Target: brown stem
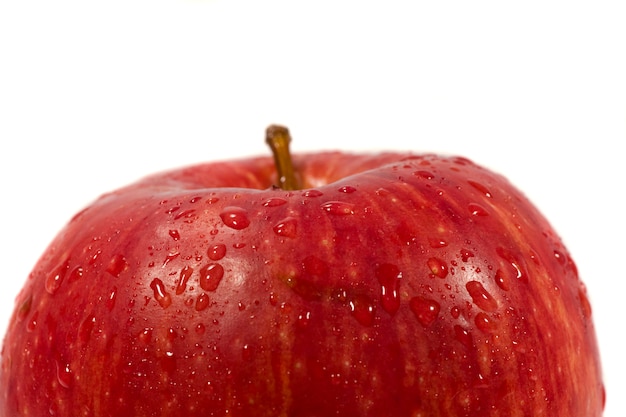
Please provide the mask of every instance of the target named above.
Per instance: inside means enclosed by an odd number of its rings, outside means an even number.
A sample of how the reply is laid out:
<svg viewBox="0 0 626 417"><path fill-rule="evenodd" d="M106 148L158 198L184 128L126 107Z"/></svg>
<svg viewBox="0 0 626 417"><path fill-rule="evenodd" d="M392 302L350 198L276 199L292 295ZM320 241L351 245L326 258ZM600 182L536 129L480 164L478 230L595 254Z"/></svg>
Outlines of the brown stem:
<svg viewBox="0 0 626 417"><path fill-rule="evenodd" d="M289 149L289 145L291 141L291 137L287 128L279 125L271 125L266 130L266 142L272 150L278 175L279 187L284 190L297 190L301 188L295 171L293 167L291 155Z"/></svg>

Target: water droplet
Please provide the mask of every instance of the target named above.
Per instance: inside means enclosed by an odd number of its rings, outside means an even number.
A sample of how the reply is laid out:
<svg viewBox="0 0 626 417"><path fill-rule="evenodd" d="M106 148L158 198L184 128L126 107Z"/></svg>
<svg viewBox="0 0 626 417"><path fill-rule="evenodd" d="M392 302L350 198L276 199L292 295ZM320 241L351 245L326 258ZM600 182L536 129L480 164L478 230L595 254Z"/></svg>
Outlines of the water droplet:
<svg viewBox="0 0 626 417"><path fill-rule="evenodd" d="M185 224L186 223L192 223L196 215L194 209L189 209L178 213L176 215L174 218L175 220L184 219Z"/></svg>
<svg viewBox="0 0 626 417"><path fill-rule="evenodd" d="M467 206L470 212L473 216L478 216L482 217L490 215L489 214L489 212L482 206L476 203L471 203Z"/></svg>
<svg viewBox="0 0 626 417"><path fill-rule="evenodd" d="M56 364L57 376L57 380L60 386L67 389L71 387L73 376L72 378L72 373L69 364L63 362L59 362L57 359Z"/></svg>
<svg viewBox="0 0 626 417"><path fill-rule="evenodd" d="M38 322L38 311L35 311L31 317L27 324L27 331L32 332L36 329Z"/></svg>
<svg viewBox="0 0 626 417"><path fill-rule="evenodd" d="M206 309L209 306L210 302L209 296L205 293L203 293L198 296L195 306L196 311L202 311Z"/></svg>
<svg viewBox="0 0 626 417"><path fill-rule="evenodd" d="M297 327L303 329L309 326L310 321L311 317L311 313L309 310L298 315L298 318L296 322Z"/></svg>
<svg viewBox="0 0 626 417"><path fill-rule="evenodd" d="M17 310L17 316L19 320L23 320L30 313L32 306L32 294L22 301Z"/></svg>
<svg viewBox="0 0 626 417"><path fill-rule="evenodd" d="M460 254L461 254L461 258L463 262L467 262L469 259L470 258L475 256L474 253L469 250L465 249L461 249Z"/></svg>
<svg viewBox="0 0 626 417"><path fill-rule="evenodd" d="M320 191L315 189L311 189L303 192L302 195L305 197L314 198L322 196L324 194Z"/></svg>
<svg viewBox="0 0 626 417"><path fill-rule="evenodd" d="M92 332L96 322L96 319L94 315L89 315L83 320L79 326L78 333L78 339L81 344L86 344L91 337Z"/></svg>
<svg viewBox="0 0 626 417"><path fill-rule="evenodd" d="M225 256L226 252L226 246L223 244L217 244L208 249L208 257L212 260L217 261L221 259Z"/></svg>
<svg viewBox="0 0 626 417"><path fill-rule="evenodd" d="M497 325L493 319L483 312L476 313L475 320L474 320L477 327L482 331L486 333L493 333L497 329Z"/></svg>
<svg viewBox="0 0 626 417"><path fill-rule="evenodd" d="M169 230L169 234L171 238L175 241L178 241L180 238L180 234L178 230Z"/></svg>
<svg viewBox="0 0 626 417"><path fill-rule="evenodd" d="M202 335L205 333L206 329L205 325L202 323L200 323L195 326L195 330L196 334L201 335Z"/></svg>
<svg viewBox="0 0 626 417"><path fill-rule="evenodd" d="M445 261L438 258L432 257L427 262L428 267L434 276L444 279L448 274L448 267Z"/></svg>
<svg viewBox="0 0 626 417"><path fill-rule="evenodd" d="M473 338L470 332L459 325L455 325L454 328L455 335L455 339L457 340L466 347L468 348L472 348L473 344Z"/></svg>
<svg viewBox="0 0 626 417"><path fill-rule="evenodd" d="M350 215L354 214L354 204L349 203L345 202L335 201L330 201L321 205L322 209L327 212L334 215Z"/></svg>
<svg viewBox="0 0 626 417"><path fill-rule="evenodd" d="M223 267L219 264L215 263L211 263L201 268L199 272L200 274L200 285L203 290L208 291L215 291L217 288L224 275L224 271Z"/></svg>
<svg viewBox="0 0 626 417"><path fill-rule="evenodd" d="M245 228L249 226L250 222L246 210L240 207L230 206L225 208L220 214L221 219L225 225L236 230L240 230Z"/></svg>
<svg viewBox="0 0 626 417"><path fill-rule="evenodd" d="M297 233L297 220L293 218L289 217L282 220L273 227L273 232L279 236L292 238L296 237Z"/></svg>
<svg viewBox="0 0 626 417"><path fill-rule="evenodd" d="M177 258L181 255L180 254L179 252L175 252L171 253L168 253L168 254L163 262L162 268L163 267L165 267L168 263Z"/></svg>
<svg viewBox="0 0 626 417"><path fill-rule="evenodd" d="M409 302L409 306L411 310L415 315L419 322L422 326L427 327L431 325L437 318L439 314L440 310L440 304L434 300L417 296L419 297L413 297Z"/></svg>
<svg viewBox="0 0 626 417"><path fill-rule="evenodd" d="M381 304L384 310L393 315L397 312L400 306L399 287L402 277L402 273L396 265L387 263L383 263L376 270L376 275L381 287Z"/></svg>
<svg viewBox="0 0 626 417"><path fill-rule="evenodd" d="M354 192L358 190L354 187L350 186L344 186L340 188L339 187L338 191L344 193L349 194Z"/></svg>
<svg viewBox="0 0 626 417"><path fill-rule="evenodd" d="M520 281L527 282L528 278L522 263L509 251L501 247L497 247L496 251L499 256L506 261L513 267L515 275L516 275L516 279Z"/></svg>
<svg viewBox="0 0 626 417"><path fill-rule="evenodd" d="M192 268L188 266L184 266L186 267L182 268L176 288L175 293L178 295L183 294L186 289L186 287L187 283L193 272L193 268Z"/></svg>
<svg viewBox="0 0 626 417"><path fill-rule="evenodd" d="M429 246L433 248L442 248L447 246L449 244L444 239L438 238L430 238L428 239L429 243Z"/></svg>
<svg viewBox="0 0 626 417"><path fill-rule="evenodd" d="M109 311L112 311L115 305L115 303L117 296L117 292L118 290L116 286L114 286L109 293L109 295L106 300L106 306Z"/></svg>
<svg viewBox="0 0 626 417"><path fill-rule="evenodd" d="M468 181L469 184L480 192L487 197L491 199L492 195L487 187L482 184L475 181L469 180Z"/></svg>
<svg viewBox="0 0 626 417"><path fill-rule="evenodd" d="M76 267L72 269L68 278L68 281L71 282L78 280L78 279L82 278L82 277L84 273L84 269L80 266L76 266Z"/></svg>
<svg viewBox="0 0 626 417"><path fill-rule="evenodd" d="M152 287L154 297L161 307L166 308L170 306L172 301L170 295L166 292L165 287L163 283L159 278L154 278L150 284L151 289Z"/></svg>
<svg viewBox="0 0 626 417"><path fill-rule="evenodd" d="M373 324L375 316L375 310L374 305L370 298L365 295L359 294L351 298L348 303L350 310L352 314L356 319L359 323L365 326L370 326Z"/></svg>
<svg viewBox="0 0 626 417"><path fill-rule="evenodd" d="M494 278L496 283L498 287L505 291L507 291L510 289L509 280L506 274L500 269L498 269L495 274Z"/></svg>
<svg viewBox="0 0 626 417"><path fill-rule="evenodd" d="M197 196L192 198L188 201L191 203L192 203L192 204L197 202L201 200L202 198L201 196Z"/></svg>
<svg viewBox="0 0 626 417"><path fill-rule="evenodd" d="M129 266L124 256L120 254L115 254L111 259L106 269L108 273L115 277L119 277Z"/></svg>
<svg viewBox="0 0 626 417"><path fill-rule="evenodd" d="M287 200L286 200L282 198L270 198L266 200L261 204L265 207L275 207L283 205L287 203Z"/></svg>
<svg viewBox="0 0 626 417"><path fill-rule="evenodd" d="M479 281L470 281L466 283L466 288L474 303L481 309L485 311L492 312L498 309L498 303L493 297L484 287Z"/></svg>
<svg viewBox="0 0 626 417"><path fill-rule="evenodd" d="M434 178L434 174L428 171L424 170L420 170L413 172L413 176L414 174L415 176L429 180L431 180Z"/></svg>
<svg viewBox="0 0 626 417"><path fill-rule="evenodd" d="M58 264L47 276L45 282L45 288L48 293L52 295L58 290L61 285L64 278L69 268L69 259L65 259Z"/></svg>
<svg viewBox="0 0 626 417"><path fill-rule="evenodd" d="M453 306L450 311L451 315L454 319L458 319L460 316L460 312L461 314L460 308L456 306Z"/></svg>

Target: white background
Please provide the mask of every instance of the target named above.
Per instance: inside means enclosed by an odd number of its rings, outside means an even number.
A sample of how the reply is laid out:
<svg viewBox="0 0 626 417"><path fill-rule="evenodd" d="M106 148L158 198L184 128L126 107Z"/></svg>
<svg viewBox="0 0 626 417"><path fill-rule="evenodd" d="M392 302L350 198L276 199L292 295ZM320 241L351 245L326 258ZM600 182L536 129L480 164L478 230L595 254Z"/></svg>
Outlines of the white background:
<svg viewBox="0 0 626 417"><path fill-rule="evenodd" d="M366 1L159 1L108 0L104 2L34 0L1 2L0 11L0 234L0 330L5 328L17 291L46 245L73 213L105 191L121 186L152 172L198 162L267 153L262 136L268 123L287 124L294 135L294 152L332 148L354 151L392 149L460 154L506 175L534 201L551 221L571 251L590 292L603 360L608 396L605 417L626 416L624 396L626 365L623 352L626 234L623 196L626 170L622 145L626 136L626 3L622 1Z"/></svg>

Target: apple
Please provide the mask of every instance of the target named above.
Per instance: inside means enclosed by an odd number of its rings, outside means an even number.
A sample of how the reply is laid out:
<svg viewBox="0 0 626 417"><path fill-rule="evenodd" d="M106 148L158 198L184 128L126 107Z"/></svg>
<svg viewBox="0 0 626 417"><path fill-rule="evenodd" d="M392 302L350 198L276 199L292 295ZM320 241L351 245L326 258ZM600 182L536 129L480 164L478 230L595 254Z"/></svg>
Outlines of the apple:
<svg viewBox="0 0 626 417"><path fill-rule="evenodd" d="M266 134L275 156L197 165L150 176L136 183L104 195L74 216L43 254L19 294L3 345L0 374L0 416L147 416L328 417L332 416L411 417L425 416L594 417L603 414L605 395L590 303L574 263L557 234L535 207L508 180L464 158L412 153L353 154L328 152L289 155L289 132L281 126L271 126Z"/></svg>

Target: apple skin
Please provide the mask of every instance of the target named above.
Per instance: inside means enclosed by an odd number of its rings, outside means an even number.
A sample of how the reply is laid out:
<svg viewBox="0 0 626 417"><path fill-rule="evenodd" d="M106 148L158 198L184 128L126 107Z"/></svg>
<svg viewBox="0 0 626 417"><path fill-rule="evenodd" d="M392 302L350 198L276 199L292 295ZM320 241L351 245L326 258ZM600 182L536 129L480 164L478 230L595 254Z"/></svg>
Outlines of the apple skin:
<svg viewBox="0 0 626 417"><path fill-rule="evenodd" d="M387 153L377 155L328 153L294 155L294 162L304 186L300 191L277 189L274 163L270 157L200 165L155 175L102 197L72 219L42 256L19 294L4 342L0 375L0 416L235 416L242 417L419 416L600 417L605 395L590 305L571 256L545 218L509 181L463 158Z"/></svg>

